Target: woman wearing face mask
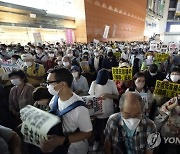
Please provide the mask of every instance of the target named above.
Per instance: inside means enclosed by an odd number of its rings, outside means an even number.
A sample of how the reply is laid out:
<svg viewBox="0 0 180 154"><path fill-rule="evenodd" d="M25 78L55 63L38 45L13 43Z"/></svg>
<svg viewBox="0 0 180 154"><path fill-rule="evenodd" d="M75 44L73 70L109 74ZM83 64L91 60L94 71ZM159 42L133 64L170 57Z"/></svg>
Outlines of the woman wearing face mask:
<svg viewBox="0 0 180 154"><path fill-rule="evenodd" d="M74 79L73 80L72 86L73 90L76 94L80 96L84 96L88 95L89 86L87 80L84 76L82 76L80 72L80 68L77 66L72 66L71 71Z"/></svg>
<svg viewBox="0 0 180 154"><path fill-rule="evenodd" d="M56 63L55 62L55 58L56 60L54 52L50 52L49 54L48 52L48 59L45 64L45 69L46 71L55 67Z"/></svg>
<svg viewBox="0 0 180 154"><path fill-rule="evenodd" d="M167 122L162 126L161 130L161 134L162 136L167 138L168 137L172 137L176 138L176 137L180 136L180 117L179 119L180 113L180 95L177 96L171 99L163 105L162 106L160 109L161 114L165 114L169 116ZM166 143L166 144L160 146L160 150L162 150L162 153L169 153L167 152L171 153L172 151L170 152L169 151L171 150L176 151L175 154L178 153L179 153L179 145L174 143L175 144L170 144Z"/></svg>
<svg viewBox="0 0 180 154"><path fill-rule="evenodd" d="M9 108L12 113L17 121L18 119L19 121L19 113L20 109L26 106L27 105L33 105L34 103L34 99L33 101L32 95L34 88L33 86L27 83L27 79L25 73L21 70L17 70L19 71L13 71L13 72L9 74L9 77L11 82L14 86L11 90L9 96Z"/></svg>
<svg viewBox="0 0 180 154"><path fill-rule="evenodd" d="M147 89L145 81L145 77L144 73L139 72L137 73L133 76L133 85L125 91L127 92L128 91L134 91L140 94L144 101L144 114L147 116L149 116L150 111L152 104L153 101L152 94L148 88Z"/></svg>
<svg viewBox="0 0 180 154"><path fill-rule="evenodd" d="M167 76L169 76L168 79L169 77L168 81L180 84L180 69L176 67L172 69L170 74Z"/></svg>

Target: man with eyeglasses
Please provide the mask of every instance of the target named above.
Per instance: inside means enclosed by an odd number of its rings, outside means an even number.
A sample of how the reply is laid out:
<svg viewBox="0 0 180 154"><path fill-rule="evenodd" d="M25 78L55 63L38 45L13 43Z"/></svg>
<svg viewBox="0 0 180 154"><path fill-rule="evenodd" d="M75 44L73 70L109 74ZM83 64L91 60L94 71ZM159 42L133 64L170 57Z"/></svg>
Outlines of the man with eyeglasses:
<svg viewBox="0 0 180 154"><path fill-rule="evenodd" d="M66 144L70 144L68 151L68 154L86 154L88 151L88 145L87 138L91 137L92 126L90 118L88 109L86 107L82 106L78 106L78 107L72 110L66 114L62 117L63 125L63 130L66 135L67 133L67 136L61 136L51 135L47 141L43 141L41 147L42 151L46 153L51 151L55 149L57 146ZM59 69L54 69L50 71L48 76L47 79L47 87L50 94L54 95L49 105L51 109L55 98L55 96L59 95L58 103L58 107L59 111L61 111L69 106L75 102L80 100L82 101L81 97L72 92L71 86L72 86L73 77L71 73L68 69L64 68L57 68Z"/></svg>
<svg viewBox="0 0 180 154"><path fill-rule="evenodd" d="M120 113L117 113L111 116L108 121L104 132L105 136L105 154L136 154L134 153L143 154L152 154L153 152L153 148L152 150L149 144L148 146L147 139L148 135L153 133L156 132L156 128L154 122L147 118L147 117L143 116L143 103L142 99L140 95L134 92L128 92L124 94L121 97L119 105L120 109Z"/></svg>

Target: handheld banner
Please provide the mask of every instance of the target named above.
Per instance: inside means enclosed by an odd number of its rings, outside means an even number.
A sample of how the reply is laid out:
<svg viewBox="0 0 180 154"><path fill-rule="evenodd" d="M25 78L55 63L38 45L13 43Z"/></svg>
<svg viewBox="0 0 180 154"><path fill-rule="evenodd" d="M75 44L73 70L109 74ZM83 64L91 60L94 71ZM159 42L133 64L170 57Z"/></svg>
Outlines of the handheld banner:
<svg viewBox="0 0 180 154"><path fill-rule="evenodd" d="M180 84L173 83L164 81L157 80L156 82L155 91L154 89L154 94L156 94L170 98L172 98L178 95L179 93L180 95Z"/></svg>
<svg viewBox="0 0 180 154"><path fill-rule="evenodd" d="M37 146L40 147L40 144L41 140L46 139L48 139L47 135L50 129L56 125L56 124L60 123L60 119L58 117L51 114L47 112L41 110L30 105L27 105L26 107L20 110L20 112L22 123L21 132L23 135L25 143L26 142Z"/></svg>
<svg viewBox="0 0 180 154"><path fill-rule="evenodd" d="M120 80L124 80L122 81L129 80L127 81L132 80L132 68L131 67L127 68L125 68L113 67L112 70L113 80L119 81Z"/></svg>
<svg viewBox="0 0 180 154"><path fill-rule="evenodd" d="M82 98L86 104L89 110L90 117L91 116L101 114L105 113L104 112L103 100L99 100L97 97L93 96L83 96Z"/></svg>
<svg viewBox="0 0 180 154"><path fill-rule="evenodd" d="M168 60L169 54L161 53L157 53L155 56L155 61L160 62L166 62L164 61Z"/></svg>
<svg viewBox="0 0 180 154"><path fill-rule="evenodd" d="M90 70L88 61L83 61L81 62L80 63L81 69L85 72L89 72Z"/></svg>
<svg viewBox="0 0 180 154"><path fill-rule="evenodd" d="M1 69L2 67L5 73L10 73L15 70L18 70L19 69L18 66L14 65L2 64L1 67Z"/></svg>

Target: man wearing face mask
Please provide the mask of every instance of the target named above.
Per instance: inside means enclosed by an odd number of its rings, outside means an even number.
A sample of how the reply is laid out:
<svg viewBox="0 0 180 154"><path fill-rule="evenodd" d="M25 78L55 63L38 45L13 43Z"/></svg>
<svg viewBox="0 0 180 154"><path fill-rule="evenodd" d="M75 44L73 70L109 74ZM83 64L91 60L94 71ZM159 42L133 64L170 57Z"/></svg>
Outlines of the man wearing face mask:
<svg viewBox="0 0 180 154"><path fill-rule="evenodd" d="M39 64L34 62L33 57L31 54L23 54L21 57L22 61L23 59L24 65L23 70L26 74L27 75L28 83L32 84L35 87L39 86L39 84L44 82L45 70L43 65Z"/></svg>
<svg viewBox="0 0 180 154"><path fill-rule="evenodd" d="M42 64L44 64L48 59L48 58L43 52L43 48L41 46L37 46L35 51L36 53L34 57L35 62Z"/></svg>
<svg viewBox="0 0 180 154"><path fill-rule="evenodd" d="M152 121L146 117L143 116L143 102L141 97L139 94L132 92L128 92L121 96L121 98L119 104L120 109L120 113L117 113L111 116L110 117L107 123L104 133L106 137L105 140L105 154L111 154L124 153L131 154L135 153L140 154L153 154L153 149L151 149L147 142L147 138L149 134L156 132L156 127L153 121Z"/></svg>
<svg viewBox="0 0 180 154"><path fill-rule="evenodd" d="M144 73L146 81L146 82L147 87L151 90L152 93L155 87L156 81L159 80L163 80L165 79L165 75L162 73L158 71L158 66L155 64L151 64L153 65L150 65L149 69L146 71Z"/></svg>
<svg viewBox="0 0 180 154"><path fill-rule="evenodd" d="M102 67L109 70L110 72L111 70L112 67L117 67L118 65L117 59L115 57L112 51L113 50L110 50L107 55L107 56L103 61Z"/></svg>
<svg viewBox="0 0 180 154"><path fill-rule="evenodd" d="M78 107L72 110L62 117L63 125L63 130L66 135L67 133L67 136L59 136L55 135L49 136L49 139L43 142L42 141L41 147L42 151L46 153L56 148L57 146L65 144L70 144L68 151L68 154L86 154L88 151L88 145L87 138L91 137L92 125L90 119L89 112L87 108L83 106L78 106ZM71 73L68 69L64 68L58 68L60 69L55 69L50 71L48 76L47 78L47 82L48 86L47 87L50 94L54 95L50 103L50 107L51 109L55 98L55 96L59 95L58 102L58 107L59 111L61 111L77 101L82 100L79 96L72 92L71 85L72 87L73 77Z"/></svg>
<svg viewBox="0 0 180 154"><path fill-rule="evenodd" d="M77 95L82 96L87 96L88 94L89 87L87 79L83 76L81 75L81 71L79 67L77 66L72 66L71 71L74 79L73 80L72 86L73 90Z"/></svg>
<svg viewBox="0 0 180 154"><path fill-rule="evenodd" d="M103 56L100 56L99 51L96 49L94 52L94 57L90 59L89 63L91 68L92 73L93 72L98 72L101 68L102 70Z"/></svg>
<svg viewBox="0 0 180 154"><path fill-rule="evenodd" d="M79 66L79 63L77 61L75 56L74 55L72 50L70 49L68 50L67 51L67 55L71 60L71 64L74 65Z"/></svg>
<svg viewBox="0 0 180 154"><path fill-rule="evenodd" d="M49 52L48 55L48 59L45 64L45 70L48 71L50 69L54 68L56 64L55 61L56 60L54 52Z"/></svg>
<svg viewBox="0 0 180 154"><path fill-rule="evenodd" d="M62 63L64 67L68 69L70 72L72 64L70 57L66 56L65 55L62 59Z"/></svg>

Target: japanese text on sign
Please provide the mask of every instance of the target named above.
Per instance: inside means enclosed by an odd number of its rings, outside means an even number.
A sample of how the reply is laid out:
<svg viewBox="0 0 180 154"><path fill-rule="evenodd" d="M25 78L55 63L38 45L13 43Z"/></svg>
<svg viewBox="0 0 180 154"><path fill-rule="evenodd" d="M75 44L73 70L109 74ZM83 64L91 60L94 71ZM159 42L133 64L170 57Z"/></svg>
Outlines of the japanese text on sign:
<svg viewBox="0 0 180 154"><path fill-rule="evenodd" d="M180 95L180 84L173 83L169 82L166 82L157 80L156 82L155 91L154 89L154 94L159 94L157 95L165 96L169 98L172 98L178 95L179 93Z"/></svg>
<svg viewBox="0 0 180 154"><path fill-rule="evenodd" d="M168 59L169 55L170 54L161 53L157 53L155 56L155 61L160 62L164 62Z"/></svg>
<svg viewBox="0 0 180 154"><path fill-rule="evenodd" d="M113 80L125 80L123 81L128 80L132 80L132 68L123 68L113 67L112 70Z"/></svg>
<svg viewBox="0 0 180 154"><path fill-rule="evenodd" d="M39 147L42 139L47 139L47 135L50 129L54 126L60 122L59 118L51 114L36 108L30 105L27 105L26 107L20 110L20 113L22 121L21 133L23 134L24 140L25 142L30 143Z"/></svg>

